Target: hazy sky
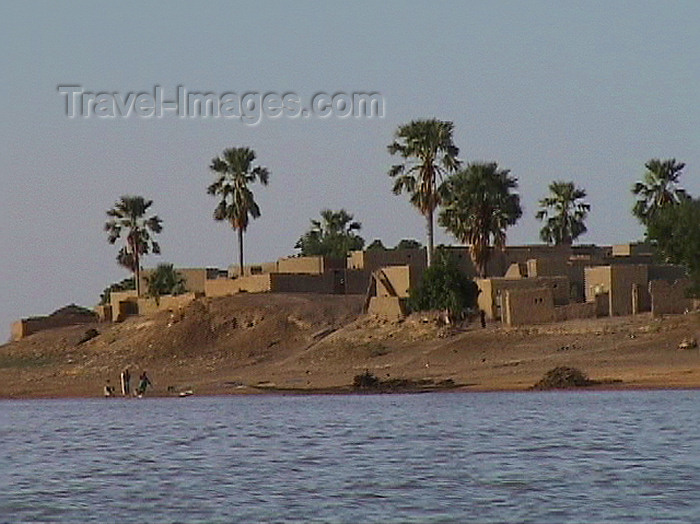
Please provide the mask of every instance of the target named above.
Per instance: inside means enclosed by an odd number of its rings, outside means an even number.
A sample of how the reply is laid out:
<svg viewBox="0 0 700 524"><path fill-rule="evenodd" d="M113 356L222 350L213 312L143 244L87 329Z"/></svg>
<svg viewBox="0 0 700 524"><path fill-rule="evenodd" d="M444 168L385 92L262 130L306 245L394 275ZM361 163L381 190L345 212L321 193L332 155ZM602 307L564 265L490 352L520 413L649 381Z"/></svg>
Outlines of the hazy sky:
<svg viewBox="0 0 700 524"><path fill-rule="evenodd" d="M700 194L700 2L693 2L401 2L219 2L16 2L0 7L2 86L1 172L0 335L7 336L12 319L49 312L70 302L93 306L106 285L129 275L114 262L118 247L108 245L104 231L105 212L121 194L139 194L154 200L153 210L163 218L162 256L146 258L147 267L166 260L180 266L226 266L236 260L234 232L211 217L216 201L204 191L212 179L208 163L226 147L249 145L272 173L268 188L253 188L264 215L250 226L246 239L246 261L259 262L294 253L293 245L322 207L345 208L361 221L367 242L380 237L388 246L407 236L424 240L424 221L404 196L393 196L387 171L393 160L385 149L398 125L420 117L453 120L463 161L494 160L518 177L525 216L508 234L509 244L538 243L537 203L553 179L572 180L587 190L592 209L583 242L610 244L640 239L643 231L629 212L634 202L629 187L644 174L643 163L653 157L676 158L687 163L681 183L694 195ZM179 84L191 91L297 93L304 102L317 92L377 91L385 98L384 119L298 118L264 119L254 127L232 119L177 118L173 113L160 118L68 118L57 85L80 85L88 92L150 92L158 84L170 98ZM452 242L441 230L438 242Z"/></svg>

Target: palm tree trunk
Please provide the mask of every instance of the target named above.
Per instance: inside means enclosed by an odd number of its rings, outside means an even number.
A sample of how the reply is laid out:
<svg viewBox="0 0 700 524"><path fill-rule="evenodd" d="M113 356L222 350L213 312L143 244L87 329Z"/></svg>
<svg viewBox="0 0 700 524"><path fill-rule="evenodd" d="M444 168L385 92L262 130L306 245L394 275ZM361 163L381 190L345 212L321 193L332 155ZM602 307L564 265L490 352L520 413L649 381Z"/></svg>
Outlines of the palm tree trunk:
<svg viewBox="0 0 700 524"><path fill-rule="evenodd" d="M136 245L138 244L134 238L134 234L132 231L127 238L127 250L132 253L132 271L134 275L134 280L137 297L141 297L140 272L140 265L139 254Z"/></svg>
<svg viewBox="0 0 700 524"><path fill-rule="evenodd" d="M244 265L243 242L243 229L238 227L238 233L239 255L239 272L240 270L239 276L242 277L244 276Z"/></svg>
<svg viewBox="0 0 700 524"><path fill-rule="evenodd" d="M137 294L137 298L141 296L140 268L140 263L138 249L133 245L134 261L135 285L136 290Z"/></svg>
<svg viewBox="0 0 700 524"><path fill-rule="evenodd" d="M427 214L427 222L426 227L427 225L427 266L430 267L432 263L434 244L433 219L434 210L430 209Z"/></svg>

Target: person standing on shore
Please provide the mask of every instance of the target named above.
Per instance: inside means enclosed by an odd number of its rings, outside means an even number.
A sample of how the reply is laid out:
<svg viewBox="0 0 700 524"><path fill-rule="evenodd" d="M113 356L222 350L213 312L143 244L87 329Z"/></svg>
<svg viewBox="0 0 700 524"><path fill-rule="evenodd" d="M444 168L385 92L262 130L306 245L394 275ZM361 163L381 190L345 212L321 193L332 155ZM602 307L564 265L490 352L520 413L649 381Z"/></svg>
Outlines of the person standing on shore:
<svg viewBox="0 0 700 524"><path fill-rule="evenodd" d="M150 380L147 375L146 371L144 371L141 375L139 385L136 391L139 396L141 396L145 393L148 386L152 386L152 384Z"/></svg>
<svg viewBox="0 0 700 524"><path fill-rule="evenodd" d="M103 393L105 397L112 397L114 393L114 387L110 384L110 380L108 378L105 385L103 389Z"/></svg>
<svg viewBox="0 0 700 524"><path fill-rule="evenodd" d="M120 376L121 387L122 395L127 397L130 393L130 373L128 368L125 368L122 372Z"/></svg>

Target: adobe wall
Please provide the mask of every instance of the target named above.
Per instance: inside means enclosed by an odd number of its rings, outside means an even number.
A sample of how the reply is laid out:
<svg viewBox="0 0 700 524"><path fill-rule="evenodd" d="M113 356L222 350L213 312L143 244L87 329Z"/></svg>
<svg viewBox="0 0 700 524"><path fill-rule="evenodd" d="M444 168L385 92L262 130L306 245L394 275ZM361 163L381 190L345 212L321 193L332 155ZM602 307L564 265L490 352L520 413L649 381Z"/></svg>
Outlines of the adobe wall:
<svg viewBox="0 0 700 524"><path fill-rule="evenodd" d="M551 288L544 288L518 289L512 289L504 291L504 297L503 320L506 325L511 326L515 326L551 322L555 320L554 296Z"/></svg>
<svg viewBox="0 0 700 524"><path fill-rule="evenodd" d="M406 315L406 309L405 300L398 297L371 297L367 314L374 315L385 320L395 321L399 320Z"/></svg>
<svg viewBox="0 0 700 524"><path fill-rule="evenodd" d="M220 275L225 272L216 268L174 268L177 272L181 274L185 281L185 287L188 292L205 293L205 282L210 279L225 278ZM140 280L141 284L142 296L146 293L148 288L146 278L151 275L155 268L149 268L142 271Z"/></svg>
<svg viewBox="0 0 700 524"><path fill-rule="evenodd" d="M570 282L570 294L571 300L581 302L586 301L586 289L585 268L600 265L600 263L595 261L574 258L568 262L566 275L568 275Z"/></svg>
<svg viewBox="0 0 700 524"><path fill-rule="evenodd" d="M345 294L366 294L368 289L371 273L365 270L349 270L344 271L345 285Z"/></svg>
<svg viewBox="0 0 700 524"><path fill-rule="evenodd" d="M653 264L648 267L648 277L649 281L658 280L664 280L672 282L677 280L681 280L687 277L686 269L682 266L670 264Z"/></svg>
<svg viewBox="0 0 700 524"><path fill-rule="evenodd" d="M469 247L467 246L442 246L438 249L448 253L452 260L462 272L472 279L477 276L477 271L472 260ZM489 247L489 256L486 267L486 275L490 277L499 277L504 276L508 268L505 256L502 250Z"/></svg>
<svg viewBox="0 0 700 524"><path fill-rule="evenodd" d="M197 294L190 292L178 295L162 295L157 302L154 298L138 298L137 302L138 306L138 313L142 315L154 313L159 311L176 310L182 308L196 299Z"/></svg>
<svg viewBox="0 0 700 524"><path fill-rule="evenodd" d="M504 306L503 299L505 292L509 290L540 288L547 288L551 290L554 304L559 305L565 305L569 303L569 281L567 276L553 276L551 277L542 277L515 279L498 278L480 279L474 279L481 292L478 297L478 306L485 312L487 319L496 320L501 318L501 306Z"/></svg>
<svg viewBox="0 0 700 524"><path fill-rule="evenodd" d="M594 267L586 267L584 270L585 292L585 298L587 302L595 302L596 296L605 293L609 293L611 288L611 275L610 266L596 266Z"/></svg>
<svg viewBox="0 0 700 524"><path fill-rule="evenodd" d="M646 265L648 266L654 263L654 256L650 254L638 254L640 255L624 256L615 256L610 258L605 261L605 264L610 265Z"/></svg>
<svg viewBox="0 0 700 524"><path fill-rule="evenodd" d="M301 274L321 274L332 269L345 269L345 259L338 259L329 257L317 256L308 256L306 257L290 257L280 258L277 262L277 267L276 272L280 273Z"/></svg>
<svg viewBox="0 0 700 524"><path fill-rule="evenodd" d="M579 244L571 246L572 253L568 260L586 260L595 264L599 263L603 260L612 257L613 250L611 246L598 246L594 244Z"/></svg>
<svg viewBox="0 0 700 524"><path fill-rule="evenodd" d="M477 273L476 269L472 261L468 246L442 246L435 249L447 254L460 271L465 274L470 278L474 278ZM487 266L487 275L501 275L500 269L503 264L501 260L496 261L494 256L490 256Z"/></svg>
<svg viewBox="0 0 700 524"><path fill-rule="evenodd" d="M544 258L528 259L526 263L528 277L561 276L568 275L568 260L563 257L552 257L550 258Z"/></svg>
<svg viewBox="0 0 700 524"><path fill-rule="evenodd" d="M175 268L185 279L185 287L188 292L204 293L205 287L205 283L207 279L207 274L208 272L206 268L182 268L184 269Z"/></svg>
<svg viewBox="0 0 700 524"><path fill-rule="evenodd" d="M348 254L346 265L348 269L364 269L365 264L364 263L364 251L360 250L352 251Z"/></svg>
<svg viewBox="0 0 700 524"><path fill-rule="evenodd" d="M273 273L278 271L277 266L277 261L273 262L268 262L257 264L252 264L244 265L244 276L249 276ZM240 269L238 264L233 264L228 266L227 271L227 275L229 279L240 277Z"/></svg>
<svg viewBox="0 0 700 524"><path fill-rule="evenodd" d="M474 280L480 291L477 298L477 304L480 310L484 311L487 318L492 320L501 318L500 311L500 297L497 297L495 293L492 279L485 278L487 279L476 279Z"/></svg>
<svg viewBox="0 0 700 524"><path fill-rule="evenodd" d="M26 336L24 328L25 326L23 320L19 320L12 323L11 328L11 340L16 341L20 340Z"/></svg>
<svg viewBox="0 0 700 524"><path fill-rule="evenodd" d="M403 298L409 297L410 289L417 287L420 283L420 277L423 274L410 266L390 266L381 269L398 297ZM377 280L376 296L385 297L393 296L391 292L385 286L381 280Z"/></svg>
<svg viewBox="0 0 700 524"><path fill-rule="evenodd" d="M596 317L601 317L610 316L610 307L609 292L604 292L595 296L593 302L590 303L595 304Z"/></svg>
<svg viewBox="0 0 700 524"><path fill-rule="evenodd" d="M298 257L280 258L277 262L277 272L282 273L289 273L310 274L319 275L324 272L324 264L323 257L317 256L310 256L308 257Z"/></svg>
<svg viewBox="0 0 700 524"><path fill-rule="evenodd" d="M347 269L363 269L371 272L382 267L400 265L409 265L424 269L427 265L426 250L424 247L419 249L392 249L388 250L378 249L351 252L347 259Z"/></svg>
<svg viewBox="0 0 700 524"><path fill-rule="evenodd" d="M248 276L235 279L221 279L207 280L205 283L205 296L212 297L226 296L242 292L266 292L271 291L271 278L270 274L261 274Z"/></svg>
<svg viewBox="0 0 700 524"><path fill-rule="evenodd" d="M207 272L205 268L174 268L185 280L185 286L188 291L195 291L204 292L204 284ZM147 278L154 272L155 268L148 268L142 270L140 274L141 291L143 296L147 293L148 287Z"/></svg>
<svg viewBox="0 0 700 524"><path fill-rule="evenodd" d="M597 315L596 302L584 302L582 303L573 303L561 306L557 306L554 308L555 318L556 321L561 321L577 319L595 318Z"/></svg>
<svg viewBox="0 0 700 524"><path fill-rule="evenodd" d="M513 263L526 263L530 259L539 259L552 258L567 261L572 254L572 250L571 246L552 246L544 244L533 244L535 245L515 246L507 246L504 251L506 267Z"/></svg>
<svg viewBox="0 0 700 524"><path fill-rule="evenodd" d="M38 332L50 329L78 325L91 324L99 321L96 313L94 316L82 315L67 315L34 317L20 320L13 323L11 327L11 336L13 341L16 341Z"/></svg>
<svg viewBox="0 0 700 524"><path fill-rule="evenodd" d="M612 257L627 257L644 256L653 255L653 250L649 244L642 242L632 243L614 245L612 247Z"/></svg>
<svg viewBox="0 0 700 524"><path fill-rule="evenodd" d="M97 315L99 320L103 322L112 322L112 306L109 304L99 304L101 305L95 306L94 310Z"/></svg>
<svg viewBox="0 0 700 524"><path fill-rule="evenodd" d="M586 290L586 301L596 301L596 296L607 292L609 301L608 312L609 316L623 316L650 310L650 298L648 290L648 273L646 265L612 264L614 265L585 268Z"/></svg>
<svg viewBox="0 0 700 524"><path fill-rule="evenodd" d="M504 276L505 278L514 279L523 278L527 278L528 274L528 269L527 264L513 263L508 268Z"/></svg>
<svg viewBox="0 0 700 524"><path fill-rule="evenodd" d="M137 301L137 294L135 290L130 290L126 291L110 292L110 303L112 314L112 322L120 322L130 315L137 314L138 310Z"/></svg>
<svg viewBox="0 0 700 524"><path fill-rule="evenodd" d="M648 291L648 279L647 266L643 265L612 265L611 269L610 316L622 316L650 310L650 299ZM636 309L634 304L633 293L634 286L638 291L638 300Z"/></svg>
<svg viewBox="0 0 700 524"><path fill-rule="evenodd" d="M270 290L274 292L313 293L333 293L334 289L334 281L332 272L328 272L323 274L291 274L277 273L269 275L270 279Z"/></svg>
<svg viewBox="0 0 700 524"><path fill-rule="evenodd" d="M652 316L657 316L665 314L681 314L694 309L694 299L686 298L685 293L692 283L687 278L673 282L662 280L654 280L649 282L649 292L651 296L651 308Z"/></svg>

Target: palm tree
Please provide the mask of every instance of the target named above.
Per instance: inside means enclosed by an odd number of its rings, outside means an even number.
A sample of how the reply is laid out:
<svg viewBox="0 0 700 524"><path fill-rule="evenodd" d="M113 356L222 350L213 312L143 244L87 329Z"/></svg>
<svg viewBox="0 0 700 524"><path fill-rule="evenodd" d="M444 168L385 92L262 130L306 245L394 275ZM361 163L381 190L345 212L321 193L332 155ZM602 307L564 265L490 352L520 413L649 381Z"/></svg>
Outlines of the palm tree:
<svg viewBox="0 0 700 524"><path fill-rule="evenodd" d="M157 305L160 303L160 297L164 295L178 295L186 292L186 280L181 273L174 269L173 264L163 263L157 266L150 274L145 277L146 282L148 287L147 292L148 296L155 299Z"/></svg>
<svg viewBox="0 0 700 524"><path fill-rule="evenodd" d="M642 224L646 224L658 209L670 204L678 204L689 196L677 183L685 164L676 162L675 157L667 160L651 159L645 165L647 170L644 176L644 180L636 182L633 187L632 192L638 198L633 209L633 214L639 219Z"/></svg>
<svg viewBox="0 0 700 524"><path fill-rule="evenodd" d="M145 199L141 196L124 195L115 203L114 207L106 212L109 219L105 224L104 228L108 235L108 242L113 245L120 237L122 232L126 232L126 245L121 248L117 256L117 262L134 273L137 296L141 295L140 282L140 257L152 251L155 254L160 254L160 247L158 243L151 239L151 234L159 234L162 230L162 220L156 215L146 218L147 211L154 201Z"/></svg>
<svg viewBox="0 0 700 524"><path fill-rule="evenodd" d="M218 175L215 182L208 187L208 194L220 197L220 201L214 211L214 219L218 221L228 221L238 234L240 276L244 276L244 265L243 236L248 226L250 217L257 219L261 214L260 210L248 185L258 180L263 186L268 184L270 174L266 168L261 166L252 166L257 154L253 150L247 147L229 148L224 150L221 156L213 158L209 168Z"/></svg>
<svg viewBox="0 0 700 524"><path fill-rule="evenodd" d="M547 243L557 245L571 245L575 239L587 231L584 221L591 206L581 200L586 197L586 191L580 188L576 188L573 182L554 181L549 186L550 195L539 201L541 209L536 214L536 218L541 221L546 219L546 223L540 231L540 238Z"/></svg>
<svg viewBox="0 0 700 524"><path fill-rule="evenodd" d="M505 245L507 228L515 224L522 215L519 194L510 192L518 187L517 178L510 176L508 169L499 169L497 163L471 163L465 169L449 177L444 184L443 208L439 216L439 224L444 227L460 241L469 245L471 257L478 274L482 278L486 276L486 269L490 254L489 248L491 245L501 250Z"/></svg>
<svg viewBox="0 0 700 524"><path fill-rule="evenodd" d="M397 195L405 191L411 195L410 201L425 216L427 223L427 263L431 265L434 246L433 231L433 215L441 200L439 188L445 175L456 171L461 163L457 158L459 150L453 143L453 136L454 125L451 121L429 120L414 120L408 124L400 126L396 132L394 142L387 147L391 155L399 154L403 160L402 164L393 165L389 171L389 176L396 179L392 191Z"/></svg>
<svg viewBox="0 0 700 524"><path fill-rule="evenodd" d="M317 255L344 258L350 251L362 249L364 245L364 239L356 233L361 229L361 223L353 220L353 216L344 209L333 211L329 209L324 209L320 212L321 220L311 220L311 229L297 241L295 248L301 249L301 256L312 256Z"/></svg>

